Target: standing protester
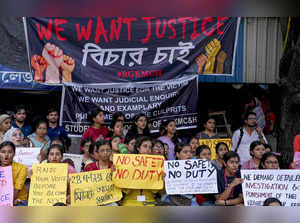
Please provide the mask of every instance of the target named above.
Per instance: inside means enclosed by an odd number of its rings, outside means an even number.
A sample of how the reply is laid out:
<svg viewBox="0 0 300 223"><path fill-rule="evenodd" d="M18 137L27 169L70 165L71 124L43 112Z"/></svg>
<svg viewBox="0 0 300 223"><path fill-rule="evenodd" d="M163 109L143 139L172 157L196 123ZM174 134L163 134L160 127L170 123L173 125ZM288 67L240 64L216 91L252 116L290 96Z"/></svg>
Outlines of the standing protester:
<svg viewBox="0 0 300 223"><path fill-rule="evenodd" d="M197 156L196 155L196 150L198 146L199 148L199 141L197 137L193 136L191 139L190 137L189 144L191 146L193 157Z"/></svg>
<svg viewBox="0 0 300 223"><path fill-rule="evenodd" d="M3 137L6 132L11 128L11 118L10 116L6 114L2 114L1 116L0 114L0 144L3 140Z"/></svg>
<svg viewBox="0 0 300 223"><path fill-rule="evenodd" d="M46 118L47 118L49 127L48 128L48 135L51 140L56 137L59 137L65 139L68 137L67 133L63 127L58 125L59 114L57 109L52 108L48 110Z"/></svg>
<svg viewBox="0 0 300 223"><path fill-rule="evenodd" d="M241 185L243 181L241 178L240 170L239 169L240 159L238 154L232 151L230 151L224 155L224 162L225 168L224 168L220 171L218 171L218 185L219 195L216 195L216 205L223 206L230 206L241 205L243 201L242 191L242 187Z"/></svg>
<svg viewBox="0 0 300 223"><path fill-rule="evenodd" d="M199 139L216 139L220 138L218 134L215 131L216 126L216 122L214 118L209 117L205 120L204 125L204 131L198 133L196 136Z"/></svg>
<svg viewBox="0 0 300 223"><path fill-rule="evenodd" d="M89 112L88 117L89 121L93 124L83 133L81 141L82 139L82 141L86 138L90 138L95 142L106 137L108 133L108 131L107 127L104 126L104 112L103 110L99 108L96 108Z"/></svg>
<svg viewBox="0 0 300 223"><path fill-rule="evenodd" d="M137 114L134 119L134 122L131 127L126 136L126 137L130 137L134 136L136 138L143 136L149 136L150 132L149 134L148 124L148 120L145 114L141 113L139 114Z"/></svg>
<svg viewBox="0 0 300 223"><path fill-rule="evenodd" d="M264 112L261 106L261 104L259 100L255 97L251 97L253 98L250 98L247 104L245 104L245 113L252 112L254 112L256 114L257 122L257 126L263 130L265 128L266 124L266 122Z"/></svg>
<svg viewBox="0 0 300 223"><path fill-rule="evenodd" d="M232 147L233 151L237 152L239 155L241 163L243 163L251 159L250 152L249 153L250 144L254 141L260 141L263 143L267 143L267 141L263 133L261 128L257 127L256 120L256 114L253 112L249 112L245 115L244 120L244 127L237 130L233 133L232 142Z"/></svg>
<svg viewBox="0 0 300 223"><path fill-rule="evenodd" d="M250 154L252 157L253 158L249 160L244 163L243 162L242 169L249 169L247 170L255 169L259 169L259 165L263 155L264 155L265 151L265 149L264 144L259 141L255 141L251 143L250 148Z"/></svg>
<svg viewBox="0 0 300 223"><path fill-rule="evenodd" d="M168 154L168 160L175 160L175 145L181 141L177 138L176 131L176 124L175 120L168 120L162 124L165 126L164 136L159 137L158 140L162 141L164 143L168 144L169 149Z"/></svg>
<svg viewBox="0 0 300 223"><path fill-rule="evenodd" d="M15 119L12 123L12 127L21 129L21 130L25 137L26 137L32 133L32 128L30 124L26 123L26 119L27 115L26 110L24 105L17 105L15 108L14 119Z"/></svg>
<svg viewBox="0 0 300 223"><path fill-rule="evenodd" d="M12 142L6 141L0 144L0 166L3 167L11 166L12 168L13 183L14 191L14 200L13 202L14 206L27 206L27 192L25 184L26 179L27 175L27 169L25 165L13 162L13 159L15 155L15 146Z"/></svg>

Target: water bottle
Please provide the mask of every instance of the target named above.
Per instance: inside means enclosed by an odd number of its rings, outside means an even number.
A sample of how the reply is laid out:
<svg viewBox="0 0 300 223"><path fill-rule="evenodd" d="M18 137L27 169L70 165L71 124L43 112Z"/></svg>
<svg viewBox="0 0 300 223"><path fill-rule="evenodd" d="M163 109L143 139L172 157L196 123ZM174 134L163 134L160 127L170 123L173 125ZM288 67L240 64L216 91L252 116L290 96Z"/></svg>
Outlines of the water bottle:
<svg viewBox="0 0 300 223"><path fill-rule="evenodd" d="M120 151L121 154L127 154L128 152L128 151L127 147L123 144L118 144L118 146L117 146L119 151Z"/></svg>

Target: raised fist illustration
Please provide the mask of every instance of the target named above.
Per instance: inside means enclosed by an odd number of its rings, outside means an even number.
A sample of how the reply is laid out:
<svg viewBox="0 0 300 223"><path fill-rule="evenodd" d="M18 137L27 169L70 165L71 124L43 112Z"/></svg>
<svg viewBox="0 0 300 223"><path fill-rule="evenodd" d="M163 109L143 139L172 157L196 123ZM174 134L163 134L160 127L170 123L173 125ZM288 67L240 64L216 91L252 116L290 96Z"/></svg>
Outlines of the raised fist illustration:
<svg viewBox="0 0 300 223"><path fill-rule="evenodd" d="M31 64L34 70L34 80L39 82L43 82L43 73L47 66L47 62L46 61L42 56L38 55L34 54L36 55L33 55L31 60Z"/></svg>
<svg viewBox="0 0 300 223"><path fill-rule="evenodd" d="M203 67L207 60L207 56L203 55L205 54L200 54L195 60L197 64L198 68L198 69L197 73L200 74L202 73Z"/></svg>
<svg viewBox="0 0 300 223"><path fill-rule="evenodd" d="M48 64L46 71L46 78L45 82L48 83L60 83L60 79L59 68L61 65L63 61L63 51L58 47L53 44L47 43L44 48L42 54L43 56L46 60Z"/></svg>
<svg viewBox="0 0 300 223"><path fill-rule="evenodd" d="M63 63L61 65L63 71L62 72L62 82L72 82L72 73L75 67L75 63L74 59L66 55L63 55Z"/></svg>
<svg viewBox="0 0 300 223"><path fill-rule="evenodd" d="M221 51L220 52L217 57L217 64L216 73L220 74L224 73L224 64L227 57L227 55L223 50Z"/></svg>
<svg viewBox="0 0 300 223"><path fill-rule="evenodd" d="M205 48L206 54L206 55L208 58L205 66L204 73L213 73L216 57L221 48L221 42L219 40L215 39L213 39L213 40L209 42Z"/></svg>

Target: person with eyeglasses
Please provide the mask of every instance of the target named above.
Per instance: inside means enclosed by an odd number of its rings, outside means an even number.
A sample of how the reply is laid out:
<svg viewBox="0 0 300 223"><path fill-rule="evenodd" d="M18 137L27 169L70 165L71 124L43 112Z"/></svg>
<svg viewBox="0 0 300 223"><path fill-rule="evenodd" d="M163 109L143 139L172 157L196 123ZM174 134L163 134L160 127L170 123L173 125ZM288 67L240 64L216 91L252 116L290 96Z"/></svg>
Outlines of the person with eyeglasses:
<svg viewBox="0 0 300 223"><path fill-rule="evenodd" d="M269 152L265 153L262 157L259 165L259 169L280 169L279 162L277 155L275 155L275 154L271 152Z"/></svg>
<svg viewBox="0 0 300 223"><path fill-rule="evenodd" d="M165 151L164 144L162 141L158 140L153 140L152 143L153 144L152 153L154 155L161 155L165 157L166 160L166 155Z"/></svg>

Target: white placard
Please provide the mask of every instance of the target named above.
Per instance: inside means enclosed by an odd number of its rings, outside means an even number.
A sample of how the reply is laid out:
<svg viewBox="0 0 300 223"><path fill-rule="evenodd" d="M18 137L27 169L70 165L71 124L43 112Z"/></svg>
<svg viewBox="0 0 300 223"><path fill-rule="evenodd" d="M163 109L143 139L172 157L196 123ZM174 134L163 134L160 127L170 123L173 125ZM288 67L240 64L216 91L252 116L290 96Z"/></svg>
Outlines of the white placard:
<svg viewBox="0 0 300 223"><path fill-rule="evenodd" d="M197 160L192 159L188 160L180 160L164 161L164 169L166 174L165 181L165 186L167 194L201 194L218 193L217 180L217 172L216 168L212 165L210 161L204 160Z"/></svg>
<svg viewBox="0 0 300 223"><path fill-rule="evenodd" d="M32 165L35 164L39 164L38 156L40 153L41 147L16 147L16 152L14 158L14 162L20 163L25 165L28 169L29 170L31 170Z"/></svg>
<svg viewBox="0 0 300 223"><path fill-rule="evenodd" d="M244 206L262 206L265 200L270 197L276 198L280 200L284 206L300 206L300 170L241 170L241 174L244 181L242 185L244 201Z"/></svg>
<svg viewBox="0 0 300 223"><path fill-rule="evenodd" d="M81 168L83 157L83 155L76 154L64 153L63 155L63 159L67 159L67 158L71 159L74 163L76 172L81 172Z"/></svg>

